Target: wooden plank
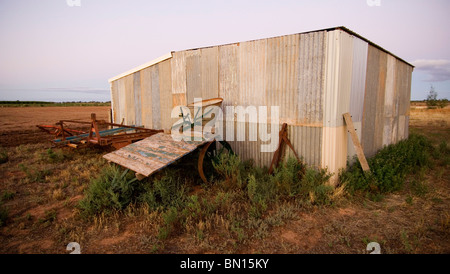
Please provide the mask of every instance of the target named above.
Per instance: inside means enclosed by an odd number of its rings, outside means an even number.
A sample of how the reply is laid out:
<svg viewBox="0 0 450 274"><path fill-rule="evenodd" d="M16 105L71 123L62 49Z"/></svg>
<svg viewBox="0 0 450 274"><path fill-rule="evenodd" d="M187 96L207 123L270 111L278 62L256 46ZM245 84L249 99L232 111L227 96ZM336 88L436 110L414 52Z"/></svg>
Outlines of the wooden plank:
<svg viewBox="0 0 450 274"><path fill-rule="evenodd" d="M146 177L163 168L169 165L184 156L195 150L199 146L207 142L204 140L196 142L194 141L177 141L173 140L171 135L162 133L158 133L135 143L129 145L103 156L107 160L118 164L134 171L142 176Z"/></svg>
<svg viewBox="0 0 450 274"><path fill-rule="evenodd" d="M343 114L345 122L347 126L348 132L350 133L354 147L355 147L356 153L362 168L365 172L370 170L368 163L365 156L361 145L358 139L351 117L349 113L344 113L346 114Z"/></svg>

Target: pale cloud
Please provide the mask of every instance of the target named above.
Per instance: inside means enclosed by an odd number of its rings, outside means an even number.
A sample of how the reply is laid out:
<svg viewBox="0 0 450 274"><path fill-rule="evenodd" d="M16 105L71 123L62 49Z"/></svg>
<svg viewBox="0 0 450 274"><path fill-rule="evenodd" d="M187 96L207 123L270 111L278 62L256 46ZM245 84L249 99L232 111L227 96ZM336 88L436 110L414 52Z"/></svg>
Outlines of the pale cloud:
<svg viewBox="0 0 450 274"><path fill-rule="evenodd" d="M420 70L426 73L429 77L424 81L435 82L440 82L450 80L450 60L442 59L420 59L411 63L415 66L415 69Z"/></svg>

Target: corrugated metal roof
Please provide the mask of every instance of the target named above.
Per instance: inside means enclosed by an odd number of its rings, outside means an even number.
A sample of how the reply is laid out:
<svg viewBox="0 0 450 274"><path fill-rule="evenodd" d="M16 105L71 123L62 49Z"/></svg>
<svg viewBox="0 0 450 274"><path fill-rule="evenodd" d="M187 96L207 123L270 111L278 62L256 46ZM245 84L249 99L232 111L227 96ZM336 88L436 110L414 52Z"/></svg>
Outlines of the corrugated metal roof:
<svg viewBox="0 0 450 274"><path fill-rule="evenodd" d="M170 52L153 60L134 68L127 71L109 79L109 80L107 81L112 82L121 78L127 76L136 72L144 69L151 66L168 59L172 58L172 56L173 52Z"/></svg>

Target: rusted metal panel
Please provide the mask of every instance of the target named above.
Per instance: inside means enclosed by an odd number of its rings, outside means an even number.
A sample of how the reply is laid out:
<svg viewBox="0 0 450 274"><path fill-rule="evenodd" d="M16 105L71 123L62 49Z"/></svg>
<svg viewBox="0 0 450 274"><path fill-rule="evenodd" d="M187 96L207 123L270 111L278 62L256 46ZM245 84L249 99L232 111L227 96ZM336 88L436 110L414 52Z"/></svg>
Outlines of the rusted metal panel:
<svg viewBox="0 0 450 274"><path fill-rule="evenodd" d="M158 64L159 68L159 77L160 99L161 121L161 129L170 129L172 126L172 120L171 116L172 106L172 90L171 67L171 63L169 59Z"/></svg>
<svg viewBox="0 0 450 274"><path fill-rule="evenodd" d="M194 98L202 98L202 59L200 50L190 50L185 53L186 62L185 60L186 66L185 70L186 72L186 92L187 104L194 102Z"/></svg>
<svg viewBox="0 0 450 274"><path fill-rule="evenodd" d="M387 53L380 51L379 68L378 85L376 102L376 111L375 109L376 114L374 128L374 137L373 150L377 151L383 147L383 135L385 120L384 106L385 104L386 81L387 65Z"/></svg>
<svg viewBox="0 0 450 274"><path fill-rule="evenodd" d="M187 105L186 98L186 94L182 93L177 93L179 94L172 94L172 108L174 107L181 106L185 106Z"/></svg>
<svg viewBox="0 0 450 274"><path fill-rule="evenodd" d="M266 62L266 79L262 80L266 82L266 92L265 90L266 103L261 102L263 105L280 107L280 118L285 119L289 118L293 120L296 109L295 104L298 99L298 70L299 39L299 35L291 35L267 39ZM254 92L260 92L262 91L256 90Z"/></svg>
<svg viewBox="0 0 450 274"><path fill-rule="evenodd" d="M133 87L135 112L135 122L136 126L142 126L142 118L141 103L141 99L140 72L138 71L133 74L133 81L134 79Z"/></svg>
<svg viewBox="0 0 450 274"><path fill-rule="evenodd" d="M219 78L218 68L219 70L218 61L218 52L219 46L211 47L201 49L201 81L202 85L201 90L201 99L205 100L218 97L219 81L218 76Z"/></svg>
<svg viewBox="0 0 450 274"><path fill-rule="evenodd" d="M322 127L293 126L288 126L288 137L296 151L296 152L303 160L307 164L311 166L317 167L321 167L321 158L322 150L321 152L322 138ZM294 157L294 154L289 148L286 155L289 157Z"/></svg>
<svg viewBox="0 0 450 274"><path fill-rule="evenodd" d="M152 107L152 124L154 129L160 129L162 128L161 123L161 110L160 93L159 72L159 64L156 65L151 67L150 66L151 92L152 99L151 97Z"/></svg>
<svg viewBox="0 0 450 274"><path fill-rule="evenodd" d="M182 51L178 52L175 52L171 55L174 56L170 59L171 61L171 75L173 80L172 83L172 92L173 94L182 93L186 94L186 56L185 56L188 51Z"/></svg>
<svg viewBox="0 0 450 274"><path fill-rule="evenodd" d="M126 114L125 119L125 124L130 125L135 125L136 123L135 115L134 94L134 75L132 74L121 78L124 82L125 90L124 89L125 95L125 110Z"/></svg>
<svg viewBox="0 0 450 274"><path fill-rule="evenodd" d="M126 79L122 78L118 80L117 79L118 97L120 104L118 104L118 110L119 108L118 114L119 112L118 121L120 123L122 123L123 120L124 122L127 115L126 101L126 91L125 80Z"/></svg>
<svg viewBox="0 0 450 274"><path fill-rule="evenodd" d="M327 37L326 36L326 32L314 32L300 35L299 46L298 63L297 80L298 78L297 100L294 99L295 104L293 105L294 113L293 117L297 117L297 123L322 123L323 119L323 104L322 104L324 88L325 64L326 53L325 53Z"/></svg>
<svg viewBox="0 0 450 274"><path fill-rule="evenodd" d="M152 93L151 72L152 68L148 67L140 71L140 76L141 98L141 102L142 122L145 127L149 128L153 128L152 104Z"/></svg>
<svg viewBox="0 0 450 274"><path fill-rule="evenodd" d="M266 57L267 39L263 39L249 42L240 43L239 50L239 86L240 91L237 98L238 105L245 106L253 105L254 106L260 106L267 105L266 97L264 95L266 81Z"/></svg>
<svg viewBox="0 0 450 274"><path fill-rule="evenodd" d="M386 82L385 87L384 110L384 123L383 138L382 145L386 146L394 142L393 133L394 122L399 120L394 119L396 111L397 103L395 84L395 80L396 60L394 56L388 55L387 58L387 63Z"/></svg>
<svg viewBox="0 0 450 274"><path fill-rule="evenodd" d="M195 150L199 146L205 143L205 141L191 141L187 142L183 141L174 141L171 135L162 133L159 133L110 153L103 156L104 158L134 171L145 176L148 176L161 169L169 165L184 156Z"/></svg>
<svg viewBox="0 0 450 274"><path fill-rule="evenodd" d="M376 151L374 145L375 126L376 110L376 106L378 89L380 68L379 66L380 62L380 55L381 51L372 46L369 45L368 51L367 62L366 84L365 88L364 103L364 109L362 123L362 130L361 143L366 157L370 157L374 155Z"/></svg>
<svg viewBox="0 0 450 274"><path fill-rule="evenodd" d="M342 113L350 112L358 136L367 156L371 156L382 146L407 137L411 75L412 67L364 39L341 28L319 31L178 52L174 52L171 58L141 70L130 83L126 76L112 82L111 89L115 119L118 123L122 117L137 124L140 118L144 125L156 129L171 127L170 114L173 106L190 104L196 98L220 97L224 99L222 107L231 106L267 106L270 118L270 106L280 106L280 123L289 123L289 138L299 154L311 165L329 167L332 172L345 165L347 156L352 156L354 152L349 144ZM254 159L257 165L270 165L272 153L261 153L262 140L249 141L248 130L254 126L233 120L225 124L224 135L228 126L234 125L234 130L245 129L245 141L231 141L232 148L244 159Z"/></svg>
<svg viewBox="0 0 450 274"><path fill-rule="evenodd" d="M223 98L222 106L238 105L239 87L240 80L239 61L239 44L230 44L230 45L219 46L219 93L218 97Z"/></svg>
<svg viewBox="0 0 450 274"><path fill-rule="evenodd" d="M119 99L118 82L116 81L114 81L110 83L111 87L111 105L113 120L112 122L116 123L116 122L120 120L119 117L120 117L119 108L120 103Z"/></svg>

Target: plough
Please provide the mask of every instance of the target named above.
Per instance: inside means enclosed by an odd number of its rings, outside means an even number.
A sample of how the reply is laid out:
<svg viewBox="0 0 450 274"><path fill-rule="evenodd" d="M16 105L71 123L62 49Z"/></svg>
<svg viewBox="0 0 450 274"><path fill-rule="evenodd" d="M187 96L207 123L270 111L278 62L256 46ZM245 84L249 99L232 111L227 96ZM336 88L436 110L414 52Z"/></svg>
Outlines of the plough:
<svg viewBox="0 0 450 274"><path fill-rule="evenodd" d="M52 141L55 146L67 146L76 148L81 146L85 146L90 144L104 146L112 146L117 149L121 148L134 142L140 140L158 133L163 132L163 130L157 130L134 126L112 123L96 119L96 113L91 113L91 121L65 120L60 120L55 126L43 125L37 125L38 128L51 134L55 135L55 137L60 137L53 140ZM67 123L72 123L91 126L88 132L67 128ZM112 127L110 129L99 131L100 126Z"/></svg>

